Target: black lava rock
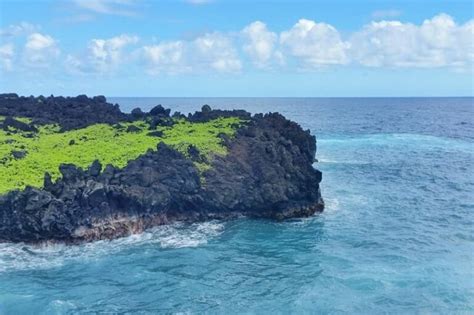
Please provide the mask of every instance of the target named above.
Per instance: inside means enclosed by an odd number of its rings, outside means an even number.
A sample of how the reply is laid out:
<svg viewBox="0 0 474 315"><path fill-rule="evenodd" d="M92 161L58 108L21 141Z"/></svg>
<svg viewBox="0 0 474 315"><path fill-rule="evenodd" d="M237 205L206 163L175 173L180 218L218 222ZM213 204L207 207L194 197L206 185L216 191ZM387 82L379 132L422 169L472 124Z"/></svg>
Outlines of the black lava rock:
<svg viewBox="0 0 474 315"><path fill-rule="evenodd" d="M134 108L131 112L132 117L136 118L140 118L144 117L145 113L139 108Z"/></svg>
<svg viewBox="0 0 474 315"><path fill-rule="evenodd" d="M208 113L212 111L211 107L208 105L206 104L202 106L201 111L204 113Z"/></svg>
<svg viewBox="0 0 474 315"><path fill-rule="evenodd" d="M157 131L153 131L148 133L147 135L155 137L161 137L163 136L163 132L158 130Z"/></svg>
<svg viewBox="0 0 474 315"><path fill-rule="evenodd" d="M15 242L38 243L47 241L71 243L115 238L141 232L151 227L176 221L193 222L214 219L224 219L242 216L282 220L288 218L309 216L322 211L324 207L319 185L323 174L312 167L316 151L315 137L278 113L252 116L244 111L229 111L211 110L190 115L189 119L193 121L205 121L216 117L236 115L247 120L233 138L221 137L228 152L225 156L215 156L209 161L211 168L201 173L193 162L200 161L201 155L197 148L190 147L188 151L189 158L160 141L156 150L150 150L120 169L110 165L103 166L96 160L86 171L71 164L61 164L60 169L61 177L53 183L50 174L45 174L43 190L29 187L22 191L15 190L0 196L0 242ZM57 117L67 116L68 109L62 114L57 113Z"/></svg>
<svg viewBox="0 0 474 315"><path fill-rule="evenodd" d="M3 122L3 129L8 131L9 127L23 131L30 132L38 132L37 128L32 125L22 122L12 118L13 117L6 117Z"/></svg>
<svg viewBox="0 0 474 315"><path fill-rule="evenodd" d="M26 151L21 150L19 151L15 150L11 152L12 156L16 159L21 159L25 157L27 153Z"/></svg>
<svg viewBox="0 0 474 315"><path fill-rule="evenodd" d="M170 109L164 109L162 105L158 105L151 109L149 113L149 114L153 116L160 116L169 117L170 111Z"/></svg>
<svg viewBox="0 0 474 315"><path fill-rule="evenodd" d="M138 127L133 125L131 125L127 127L126 131L129 132L139 132L142 130Z"/></svg>
<svg viewBox="0 0 474 315"><path fill-rule="evenodd" d="M11 94L0 94L0 116L15 116L32 118L34 124L40 125L45 124L59 124L63 130L68 130L81 128L98 123L107 123L111 124L128 120L128 115L121 112L118 107L106 102L105 97L99 96L93 98L89 98L85 95L81 95L76 97L51 97L46 98L42 96L36 97L12 97ZM37 131L35 130L26 130L21 128L34 129L31 127L26 127L24 123L18 129L29 131Z"/></svg>

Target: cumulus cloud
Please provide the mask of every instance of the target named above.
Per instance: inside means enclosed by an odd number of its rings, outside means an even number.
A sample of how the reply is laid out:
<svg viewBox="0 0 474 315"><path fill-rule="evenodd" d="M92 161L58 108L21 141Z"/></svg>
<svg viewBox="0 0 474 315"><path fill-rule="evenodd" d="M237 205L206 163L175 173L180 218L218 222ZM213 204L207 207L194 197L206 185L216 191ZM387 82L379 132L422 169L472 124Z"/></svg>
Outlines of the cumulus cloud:
<svg viewBox="0 0 474 315"><path fill-rule="evenodd" d="M304 19L300 19L291 29L280 34L280 43L284 48L286 53L294 57L301 59L305 65L312 67L319 67L329 65L345 64L349 61L346 51L349 45L342 40L340 35L336 28L326 23L317 23L311 20Z"/></svg>
<svg viewBox="0 0 474 315"><path fill-rule="evenodd" d="M182 41L164 42L154 45L143 46L141 54L147 66L147 73L154 74L164 73L173 74L185 72L214 72L229 73L241 71L242 64L237 51L229 38L219 33L207 33L191 41Z"/></svg>
<svg viewBox="0 0 474 315"><path fill-rule="evenodd" d="M241 71L242 65L232 41L227 37L219 33L208 33L196 39L192 44L192 45L196 52L196 62L205 68L209 68L221 72L236 72Z"/></svg>
<svg viewBox="0 0 474 315"><path fill-rule="evenodd" d="M7 71L11 71L13 67L14 49L14 48L13 44L9 43L5 44L0 46L0 68Z"/></svg>
<svg viewBox="0 0 474 315"><path fill-rule="evenodd" d="M79 57L78 56L68 55L66 59L66 64L70 72L89 73L107 73L115 71L119 65L125 62L128 56L123 50L128 46L138 42L138 37L123 34L118 36L107 39L93 39L89 42L86 53Z"/></svg>
<svg viewBox="0 0 474 315"><path fill-rule="evenodd" d="M172 42L164 42L157 45L143 46L143 58L145 59L147 66L147 72L151 74L168 73L174 74L188 71L190 68L186 63L186 44L182 41L176 41Z"/></svg>
<svg viewBox="0 0 474 315"><path fill-rule="evenodd" d="M275 52L275 48L278 36L273 32L269 31L266 25L260 21L256 21L245 27L242 31L245 41L243 48L245 52L249 55L256 66L260 68L265 68L270 64L273 58L281 59L281 52Z"/></svg>
<svg viewBox="0 0 474 315"><path fill-rule="evenodd" d="M32 67L46 67L50 65L59 55L60 51L58 47L57 42L54 38L49 35L38 33L33 33L28 36L24 49L23 57L25 64Z"/></svg>
<svg viewBox="0 0 474 315"><path fill-rule="evenodd" d="M367 67L406 68L430 68L443 67L458 71L472 70L474 62L474 19L460 25L448 14L439 14L418 24L409 23L393 20L376 20L351 33L341 34L333 25L301 18L297 23L280 33L273 32L263 21L256 21L235 32L210 32L189 40L174 40L146 43L138 47L138 37L124 34L106 39L91 39L82 53L60 53L59 44L52 36L37 32L38 28L26 22L9 26L2 30L0 39L7 43L0 43L0 68L5 71L21 66L25 68L47 66L51 65L61 55L66 57L62 62L70 73L81 73L106 74L115 72L122 65L140 66L143 71L150 74L205 73L239 73L246 67L253 66L263 70L285 67L285 71L317 71L322 67L328 67L332 65L357 65ZM107 5L114 3L131 3L131 0L107 0ZM99 4L106 0L93 1L96 9L104 11ZM23 47L19 53L15 52L15 47Z"/></svg>
<svg viewBox="0 0 474 315"><path fill-rule="evenodd" d="M449 15L441 14L426 20L420 25L395 21L385 21L373 22L352 36L350 40L351 46L350 52L355 61L365 66L374 67L449 67L459 68L472 65L474 59L473 37L474 33L474 24L472 20L463 25L457 25Z"/></svg>

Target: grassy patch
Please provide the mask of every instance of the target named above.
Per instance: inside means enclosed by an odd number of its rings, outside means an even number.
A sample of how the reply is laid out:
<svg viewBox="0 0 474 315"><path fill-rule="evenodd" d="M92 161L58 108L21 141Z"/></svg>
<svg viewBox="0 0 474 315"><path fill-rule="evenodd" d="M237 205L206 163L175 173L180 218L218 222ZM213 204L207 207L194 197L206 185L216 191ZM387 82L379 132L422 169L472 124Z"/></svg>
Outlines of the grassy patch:
<svg viewBox="0 0 474 315"><path fill-rule="evenodd" d="M242 122L239 118L231 117L217 119L204 123L192 123L186 120L179 120L171 127L157 127L157 130L162 131L163 135L159 137L149 135L149 124L145 121L139 121L132 123L124 123L122 129L106 124L97 124L81 129L64 132L59 132L59 127L54 125L38 126L39 132L35 134L20 131L0 130L0 194L16 189L24 189L27 185L40 188L43 184L44 173L49 172L54 180L60 177L59 168L60 163L72 163L85 169L97 158L103 165L111 164L122 169L130 160L135 159L150 149L156 150L156 144L162 141L188 156L188 146L193 145L197 148L207 161L211 161L213 154L223 155L227 153L218 136L221 132L231 137ZM211 168L210 163L194 163L201 172ZM16 151L26 152L26 156L15 159L12 153ZM131 124L141 129L132 133L126 131Z"/></svg>

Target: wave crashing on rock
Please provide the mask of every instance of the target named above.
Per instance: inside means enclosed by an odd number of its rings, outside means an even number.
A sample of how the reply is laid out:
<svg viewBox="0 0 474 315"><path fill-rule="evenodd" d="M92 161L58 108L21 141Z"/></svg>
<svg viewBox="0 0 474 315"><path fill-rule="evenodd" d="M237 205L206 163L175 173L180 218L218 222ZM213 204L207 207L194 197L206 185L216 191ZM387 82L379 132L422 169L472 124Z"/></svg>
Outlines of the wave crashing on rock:
<svg viewBox="0 0 474 315"><path fill-rule="evenodd" d="M48 242L76 243L104 239L112 239L138 233L155 226L178 222L199 222L216 219L226 219L242 216L281 220L289 218L310 216L324 208L319 186L322 176L321 172L313 168L316 151L316 138L297 124L276 113L252 115L242 110L227 111L213 110L207 105L200 111L187 116L177 113L170 116L170 110L157 105L147 114L136 108L129 114L120 112L118 106L107 103L104 97L20 97L15 94L1 94L0 99L0 154L4 154L0 167L0 173L8 174L8 169L30 158L28 150L38 150L33 144L37 144L41 137L50 136L52 141L64 141L64 135L96 126L114 129L116 141L133 139L143 152L134 151L135 156L123 155L129 159L124 165L114 164L114 155L106 166L101 163L102 151L98 147L96 153L99 158L86 167L65 162L54 169L58 176L37 169L44 177L41 184L12 189L0 195L0 241L33 243ZM69 140L68 145L81 152L81 140ZM26 146L20 154L16 148L23 140ZM45 131L46 126L56 126L54 130ZM64 150L75 152L64 144ZM102 154L115 154L109 150Z"/></svg>

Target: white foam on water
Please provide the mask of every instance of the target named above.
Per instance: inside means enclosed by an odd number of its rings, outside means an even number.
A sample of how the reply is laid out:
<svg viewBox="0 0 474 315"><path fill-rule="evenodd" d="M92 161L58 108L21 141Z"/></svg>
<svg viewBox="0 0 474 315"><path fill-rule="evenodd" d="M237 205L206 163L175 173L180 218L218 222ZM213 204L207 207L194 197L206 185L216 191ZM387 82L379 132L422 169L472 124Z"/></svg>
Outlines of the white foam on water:
<svg viewBox="0 0 474 315"><path fill-rule="evenodd" d="M325 207L324 211L327 212L331 212L336 211L340 209L340 204L338 198L324 197Z"/></svg>
<svg viewBox="0 0 474 315"><path fill-rule="evenodd" d="M80 245L46 244L40 245L31 245L7 243L0 244L0 273L15 270L47 269L61 266L68 262L77 260L86 261L96 260L131 247L150 244L157 244L159 248L176 248L195 247L207 244L208 240L221 234L224 228L224 223L217 221L212 221L203 223L187 224L179 223L153 228L142 233L110 241L100 241L88 243Z"/></svg>
<svg viewBox="0 0 474 315"><path fill-rule="evenodd" d="M340 163L340 162L335 160L323 158L318 158L318 162L313 165L318 165L318 163Z"/></svg>
<svg viewBox="0 0 474 315"><path fill-rule="evenodd" d="M77 309L77 307L73 302L65 300L53 300L53 301L49 303L47 307L45 312L42 312L42 314L62 314L71 312Z"/></svg>
<svg viewBox="0 0 474 315"><path fill-rule="evenodd" d="M150 231L155 237L153 237L154 241L160 244L161 247L166 248L172 248L195 247L206 244L210 238L215 237L222 233L225 224L214 221L201 223L189 225L177 224L159 227L156 228Z"/></svg>
<svg viewBox="0 0 474 315"><path fill-rule="evenodd" d="M428 149L426 150L438 149L460 151L470 153L474 153L472 142L460 139L421 134L403 133L384 133L382 134L368 134L353 136L342 136L334 138L322 138L318 139L318 151L320 152L323 147L342 147L358 146L362 145L367 146L382 146L413 147L419 149Z"/></svg>

